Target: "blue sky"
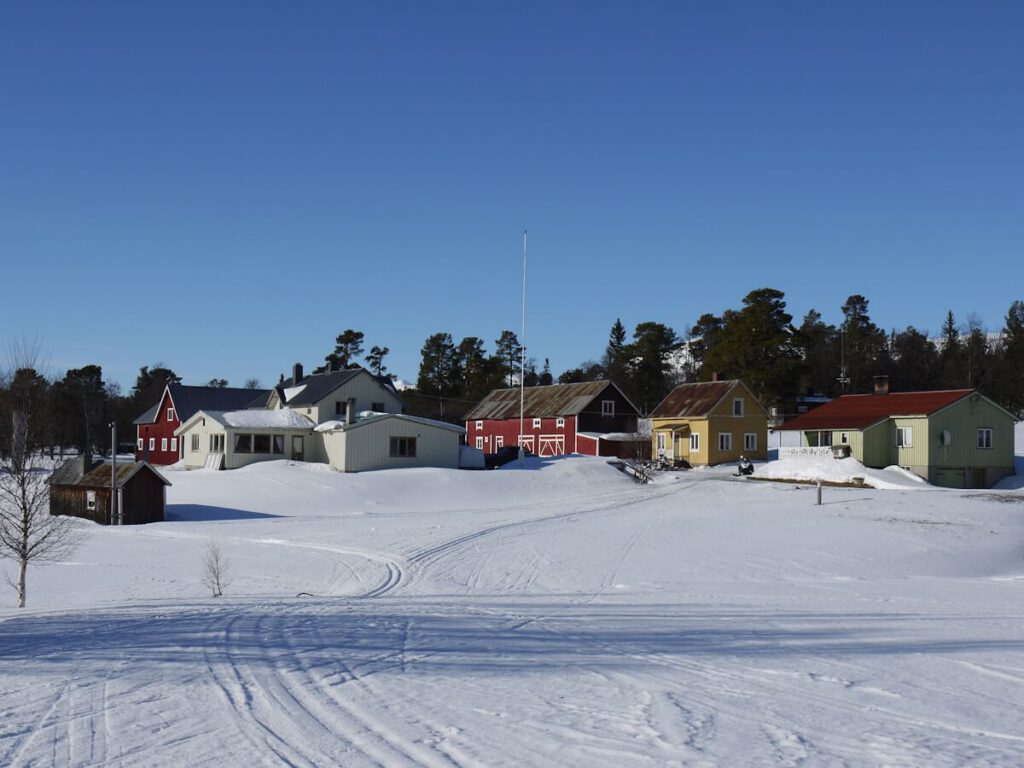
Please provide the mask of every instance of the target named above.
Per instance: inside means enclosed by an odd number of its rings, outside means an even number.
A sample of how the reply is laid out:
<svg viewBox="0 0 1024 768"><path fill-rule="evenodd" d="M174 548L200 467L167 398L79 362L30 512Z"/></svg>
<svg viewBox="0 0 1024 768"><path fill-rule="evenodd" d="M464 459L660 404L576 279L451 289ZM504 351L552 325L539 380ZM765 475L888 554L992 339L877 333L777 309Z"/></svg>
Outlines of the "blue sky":
<svg viewBox="0 0 1024 768"><path fill-rule="evenodd" d="M782 289L797 320L812 306L834 323L846 296L862 292L878 325L938 329L947 308L998 329L1012 300L1024 298L1020 264L1024 227L1024 3L1008 2L555 3L25 3L0 10L0 339L38 337L55 371L95 362L129 389L140 366L162 360L192 384L223 376L238 385L252 375L269 385L295 361L317 364L345 327L365 331L367 343L390 346L389 369L414 380L424 339L439 330L493 341L504 327L518 330L521 230L530 229L528 340L530 352L558 372L601 354L612 322L660 321L682 332L701 314L738 306L747 291L766 286Z"/></svg>

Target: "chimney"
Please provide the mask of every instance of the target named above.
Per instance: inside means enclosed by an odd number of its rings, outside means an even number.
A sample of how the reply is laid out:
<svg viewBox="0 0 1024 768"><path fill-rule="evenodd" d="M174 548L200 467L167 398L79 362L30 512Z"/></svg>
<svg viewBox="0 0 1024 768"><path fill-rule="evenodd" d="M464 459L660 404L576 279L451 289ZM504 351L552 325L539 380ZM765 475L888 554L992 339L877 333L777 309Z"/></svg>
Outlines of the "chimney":
<svg viewBox="0 0 1024 768"><path fill-rule="evenodd" d="M298 362L294 364L293 369L292 386L298 385L303 378L303 368L302 364Z"/></svg>
<svg viewBox="0 0 1024 768"><path fill-rule="evenodd" d="M356 401L355 398L348 398L346 401L346 406L345 413L347 426L355 423L355 405Z"/></svg>
<svg viewBox="0 0 1024 768"><path fill-rule="evenodd" d="M873 377L874 381L874 395L879 396L889 395L889 380L887 375L876 375Z"/></svg>
<svg viewBox="0 0 1024 768"><path fill-rule="evenodd" d="M719 372L715 371L711 373L711 382L718 382L719 380Z"/></svg>
<svg viewBox="0 0 1024 768"><path fill-rule="evenodd" d="M92 468L92 462L90 452L81 452L78 458L79 465L78 470L79 478L84 477Z"/></svg>

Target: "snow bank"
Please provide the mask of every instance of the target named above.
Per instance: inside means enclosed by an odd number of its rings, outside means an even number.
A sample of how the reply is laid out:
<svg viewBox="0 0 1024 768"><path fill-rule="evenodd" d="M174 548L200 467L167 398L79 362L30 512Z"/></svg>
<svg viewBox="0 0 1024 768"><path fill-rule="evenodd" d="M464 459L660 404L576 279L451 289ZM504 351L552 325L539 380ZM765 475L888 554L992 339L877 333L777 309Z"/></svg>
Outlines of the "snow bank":
<svg viewBox="0 0 1024 768"><path fill-rule="evenodd" d="M861 484L878 489L911 490L931 487L920 478L898 467L888 467L883 470L870 469L854 458L837 459L826 457L789 459L770 462L757 468L755 476L762 479L785 480L804 482L816 482Z"/></svg>

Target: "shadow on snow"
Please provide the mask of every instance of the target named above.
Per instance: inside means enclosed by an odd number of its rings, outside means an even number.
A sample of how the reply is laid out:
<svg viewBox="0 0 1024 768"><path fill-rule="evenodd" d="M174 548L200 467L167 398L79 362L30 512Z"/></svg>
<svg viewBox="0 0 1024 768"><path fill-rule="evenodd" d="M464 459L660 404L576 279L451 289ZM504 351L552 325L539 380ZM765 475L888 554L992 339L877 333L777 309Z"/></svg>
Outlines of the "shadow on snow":
<svg viewBox="0 0 1024 768"><path fill-rule="evenodd" d="M166 507L165 519L169 522L193 522L264 519L281 517L279 515L261 513L226 507L213 506L200 504L171 504Z"/></svg>

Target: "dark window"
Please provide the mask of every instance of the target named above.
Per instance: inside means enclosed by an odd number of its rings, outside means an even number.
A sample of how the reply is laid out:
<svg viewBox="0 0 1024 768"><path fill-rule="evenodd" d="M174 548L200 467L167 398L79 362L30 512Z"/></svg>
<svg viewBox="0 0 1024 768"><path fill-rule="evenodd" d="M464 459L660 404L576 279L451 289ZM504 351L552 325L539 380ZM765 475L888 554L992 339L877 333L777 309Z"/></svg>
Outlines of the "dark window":
<svg viewBox="0 0 1024 768"><path fill-rule="evenodd" d="M344 403L340 401L336 401L335 406L335 415L340 415L344 413Z"/></svg>
<svg viewBox="0 0 1024 768"><path fill-rule="evenodd" d="M390 457L416 457L416 438L412 437L390 437Z"/></svg>
<svg viewBox="0 0 1024 768"><path fill-rule="evenodd" d="M252 453L252 435L248 434L236 434L235 438L234 453Z"/></svg>
<svg viewBox="0 0 1024 768"><path fill-rule="evenodd" d="M253 453L264 454L269 454L271 442L269 435L255 435L253 438Z"/></svg>
<svg viewBox="0 0 1024 768"><path fill-rule="evenodd" d="M284 454L284 439L285 439L283 435L272 435L272 454Z"/></svg>
<svg viewBox="0 0 1024 768"><path fill-rule="evenodd" d="M371 410L377 412L381 413L385 412L385 404L382 402L373 402L371 405Z"/></svg>

